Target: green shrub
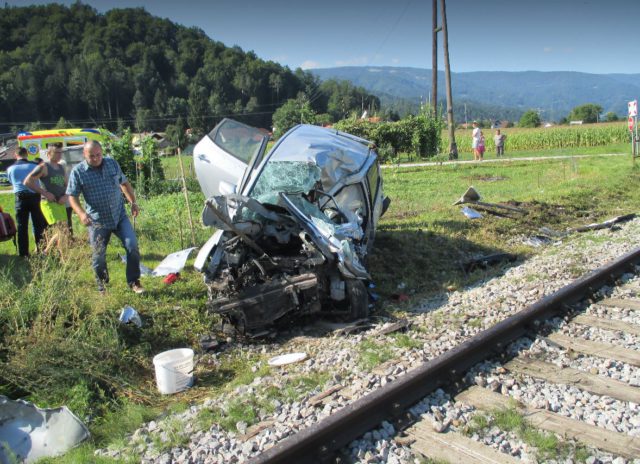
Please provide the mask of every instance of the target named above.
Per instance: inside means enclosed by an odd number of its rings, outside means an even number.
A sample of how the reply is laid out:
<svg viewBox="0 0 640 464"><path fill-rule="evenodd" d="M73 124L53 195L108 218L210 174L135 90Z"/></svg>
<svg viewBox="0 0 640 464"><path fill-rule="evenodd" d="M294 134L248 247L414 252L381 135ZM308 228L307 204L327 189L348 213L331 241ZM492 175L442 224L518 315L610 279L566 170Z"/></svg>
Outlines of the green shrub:
<svg viewBox="0 0 640 464"><path fill-rule="evenodd" d="M441 134L444 124L442 120L425 113L415 116L410 116L396 122L382 122L376 123L364 120L350 118L340 121L334 125L336 129L370 140L383 149L378 152L383 162L390 161L395 154L401 152L409 153L419 158L437 155L441 140Z"/></svg>

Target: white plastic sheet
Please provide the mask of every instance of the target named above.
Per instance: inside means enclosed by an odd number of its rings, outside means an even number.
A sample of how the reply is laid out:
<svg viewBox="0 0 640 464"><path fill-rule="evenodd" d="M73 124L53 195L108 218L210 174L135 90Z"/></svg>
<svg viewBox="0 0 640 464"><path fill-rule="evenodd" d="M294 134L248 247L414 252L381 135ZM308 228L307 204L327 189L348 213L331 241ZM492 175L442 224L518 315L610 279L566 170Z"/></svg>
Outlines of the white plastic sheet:
<svg viewBox="0 0 640 464"><path fill-rule="evenodd" d="M172 273L177 273L182 271L190 254L196 247L192 247L176 252L172 253L165 257L161 263L153 270L152 275L155 276L165 276Z"/></svg>
<svg viewBox="0 0 640 464"><path fill-rule="evenodd" d="M474 209L466 206L462 208L462 212L467 218L472 219L478 219L482 218L482 214Z"/></svg>

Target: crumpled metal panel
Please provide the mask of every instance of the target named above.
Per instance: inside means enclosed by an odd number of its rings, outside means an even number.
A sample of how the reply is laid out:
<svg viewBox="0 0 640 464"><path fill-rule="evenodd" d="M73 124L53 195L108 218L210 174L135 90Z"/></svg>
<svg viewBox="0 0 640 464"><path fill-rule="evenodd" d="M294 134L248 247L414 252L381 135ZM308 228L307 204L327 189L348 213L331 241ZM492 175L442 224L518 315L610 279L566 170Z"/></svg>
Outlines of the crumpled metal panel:
<svg viewBox="0 0 640 464"><path fill-rule="evenodd" d="M21 400L15 401L0 395L0 464L7 464L17 462L34 462L42 458L60 455L79 444L90 436L88 429L67 407L41 409L31 403Z"/></svg>

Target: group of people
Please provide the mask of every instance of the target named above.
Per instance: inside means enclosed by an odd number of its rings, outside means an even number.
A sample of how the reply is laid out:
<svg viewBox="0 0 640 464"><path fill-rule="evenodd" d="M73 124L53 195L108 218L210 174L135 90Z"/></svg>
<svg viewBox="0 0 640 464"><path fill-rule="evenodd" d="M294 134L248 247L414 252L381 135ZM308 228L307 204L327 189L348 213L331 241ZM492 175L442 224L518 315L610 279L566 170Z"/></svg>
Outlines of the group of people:
<svg viewBox="0 0 640 464"><path fill-rule="evenodd" d="M140 255L135 232L126 213L124 198L130 203L132 216L137 217L139 213L134 190L116 161L109 157L104 157L101 144L96 141L87 141L83 148L83 161L74 167L68 177L61 162L63 148L61 143L51 144L46 152L48 160L41 163L28 160L28 152L23 146L18 149L15 156L16 162L6 170L15 195L18 255L29 257L29 218L31 218L37 251L48 251L44 239L46 229L51 228L58 234L71 234L71 210L76 213L81 223L88 228L89 241L92 248L92 263L99 293L104 293L109 280L106 258L106 249L112 234L118 236L126 251L126 277L129 287L136 293L143 293L144 289L140 283ZM80 201L81 193L84 198L84 207Z"/></svg>
<svg viewBox="0 0 640 464"><path fill-rule="evenodd" d="M475 121L471 124L473 125L472 138L472 145L474 160L478 161L482 161L486 149L485 146L485 139L482 131L477 122ZM502 134L500 129L496 129L494 137L494 142L496 149L496 156L499 157L504 155L504 147L506 135Z"/></svg>

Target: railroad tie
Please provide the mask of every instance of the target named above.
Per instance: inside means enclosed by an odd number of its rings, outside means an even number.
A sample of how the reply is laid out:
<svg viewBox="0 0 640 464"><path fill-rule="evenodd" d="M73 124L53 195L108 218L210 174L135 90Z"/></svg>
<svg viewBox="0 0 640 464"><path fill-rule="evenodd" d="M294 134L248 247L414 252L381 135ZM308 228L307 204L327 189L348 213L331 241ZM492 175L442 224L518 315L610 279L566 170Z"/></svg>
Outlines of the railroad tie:
<svg viewBox="0 0 640 464"><path fill-rule="evenodd" d="M593 394L601 395L605 395L618 400L640 403L640 388L630 386L626 383L591 374L575 369L566 367L562 368L550 363L528 358L528 359L515 358L504 366L510 371L528 375L532 377L555 383L561 384L570 385Z"/></svg>
<svg viewBox="0 0 640 464"><path fill-rule="evenodd" d="M640 336L640 326L638 325L623 321L587 315L579 315L571 320L576 323L606 330L622 332L638 336Z"/></svg>
<svg viewBox="0 0 640 464"><path fill-rule="evenodd" d="M437 433L430 424L421 421L410 428L405 432L415 440L411 446L414 451L432 459L445 461L451 464L513 464L520 463L520 460L476 441L457 432Z"/></svg>
<svg viewBox="0 0 640 464"><path fill-rule="evenodd" d="M640 310L640 300L636 299L608 298L597 302L598 305L623 309Z"/></svg>
<svg viewBox="0 0 640 464"><path fill-rule="evenodd" d="M580 339L557 333L553 333L545 337L550 341L567 349L575 352L607 359L611 359L629 364L635 366L640 367L640 351L629 349L606 343Z"/></svg>
<svg viewBox="0 0 640 464"><path fill-rule="evenodd" d="M631 459L637 458L640 454L640 439L568 418L556 413L541 409L519 404L518 409L532 426L566 437L575 439L587 445ZM456 400L488 412L512 407L514 402L507 396L499 394L478 386L474 386L456 396Z"/></svg>

